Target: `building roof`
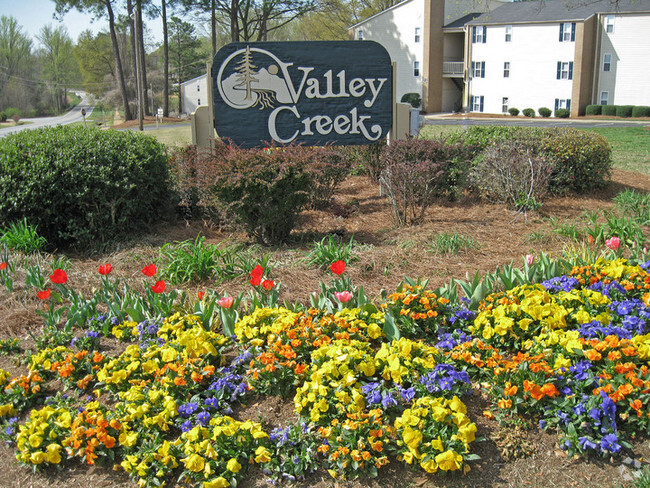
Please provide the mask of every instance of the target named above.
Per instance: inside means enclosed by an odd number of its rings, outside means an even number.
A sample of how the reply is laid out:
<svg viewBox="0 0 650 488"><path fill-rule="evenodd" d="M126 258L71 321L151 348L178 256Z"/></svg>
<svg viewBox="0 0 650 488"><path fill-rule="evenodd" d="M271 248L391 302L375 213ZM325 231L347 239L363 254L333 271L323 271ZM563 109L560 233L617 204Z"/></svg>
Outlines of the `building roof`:
<svg viewBox="0 0 650 488"><path fill-rule="evenodd" d="M563 0L539 0L537 1L522 1L505 4L488 13L483 14L478 18L467 23L471 25L523 23L534 22L583 21L597 13L650 12L650 0L599 0L595 1Z"/></svg>
<svg viewBox="0 0 650 488"><path fill-rule="evenodd" d="M347 28L349 29L353 29L367 22L372 19L389 11L400 7L407 3L411 2L413 0L404 0L400 2L399 2L392 6L373 15Z"/></svg>
<svg viewBox="0 0 650 488"><path fill-rule="evenodd" d="M472 20L476 19L484 13L479 12L477 13L471 13L464 16L448 24L444 25L444 28L447 29L461 28Z"/></svg>
<svg viewBox="0 0 650 488"><path fill-rule="evenodd" d="M186 81L180 83L183 85L200 80L200 79L208 77L207 76L207 74L203 74L201 75Z"/></svg>

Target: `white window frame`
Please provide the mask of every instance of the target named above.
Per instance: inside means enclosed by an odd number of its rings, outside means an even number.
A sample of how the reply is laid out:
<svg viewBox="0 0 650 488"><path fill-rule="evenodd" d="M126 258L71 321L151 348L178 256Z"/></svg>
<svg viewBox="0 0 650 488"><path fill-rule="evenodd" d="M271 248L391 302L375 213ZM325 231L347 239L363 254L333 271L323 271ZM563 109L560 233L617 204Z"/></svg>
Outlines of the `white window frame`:
<svg viewBox="0 0 650 488"><path fill-rule="evenodd" d="M568 80L569 78L569 62L561 62L561 66L560 77L561 80Z"/></svg>
<svg viewBox="0 0 650 488"><path fill-rule="evenodd" d="M420 62L418 61L414 61L413 66L413 74L415 77L419 77L420 75Z"/></svg>
<svg viewBox="0 0 650 488"><path fill-rule="evenodd" d="M567 99L559 99L558 104L558 109L567 109Z"/></svg>
<svg viewBox="0 0 650 488"><path fill-rule="evenodd" d="M613 15L606 15L605 18L605 32L608 33L613 33L614 31L614 22L615 16Z"/></svg>
<svg viewBox="0 0 650 488"><path fill-rule="evenodd" d="M474 43L484 43L485 32L486 26L475 26L475 31L474 29L475 34Z"/></svg>
<svg viewBox="0 0 650 488"><path fill-rule="evenodd" d="M472 112L481 112L481 96L472 96Z"/></svg>
<svg viewBox="0 0 650 488"><path fill-rule="evenodd" d="M611 71L612 59L612 55L608 53L604 53L606 54L603 54L603 68L602 68L604 72L609 72Z"/></svg>
<svg viewBox="0 0 650 488"><path fill-rule="evenodd" d="M510 62L504 62L504 66L503 77L505 78L509 78L510 76Z"/></svg>
<svg viewBox="0 0 650 488"><path fill-rule="evenodd" d="M571 42L572 30L572 23L568 22L563 24L563 28L562 35L563 42Z"/></svg>
<svg viewBox="0 0 650 488"><path fill-rule="evenodd" d="M509 107L509 101L508 97L502 97L502 112L504 113L508 113Z"/></svg>
<svg viewBox="0 0 650 488"><path fill-rule="evenodd" d="M512 34L513 26L511 25L506 25L505 28L505 42L511 42L512 40Z"/></svg>
<svg viewBox="0 0 650 488"><path fill-rule="evenodd" d="M364 30L362 29L358 29L357 34L357 40L364 40Z"/></svg>
<svg viewBox="0 0 650 488"><path fill-rule="evenodd" d="M608 105L609 103L609 92L607 91L601 91L599 103L601 105Z"/></svg>
<svg viewBox="0 0 650 488"><path fill-rule="evenodd" d="M485 62L477 61L473 62L472 63L472 78L485 78L485 74L484 67Z"/></svg>
<svg viewBox="0 0 650 488"><path fill-rule="evenodd" d="M420 27L415 27L414 37L414 41L415 43L419 43L421 38L420 33L421 30Z"/></svg>

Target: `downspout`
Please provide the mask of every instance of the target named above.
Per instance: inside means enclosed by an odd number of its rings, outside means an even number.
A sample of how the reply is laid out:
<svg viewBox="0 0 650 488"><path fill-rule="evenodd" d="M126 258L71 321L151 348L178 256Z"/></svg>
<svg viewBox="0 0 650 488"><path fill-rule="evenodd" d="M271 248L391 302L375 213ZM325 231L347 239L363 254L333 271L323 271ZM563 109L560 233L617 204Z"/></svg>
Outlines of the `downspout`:
<svg viewBox="0 0 650 488"><path fill-rule="evenodd" d="M596 96L597 94L597 87L599 79L600 55L600 46L602 35L602 21L602 13L597 13L596 41L594 57L594 68L592 86L592 91L591 104L595 104L598 99Z"/></svg>
<svg viewBox="0 0 650 488"><path fill-rule="evenodd" d="M471 47L468 41L468 32L469 26L466 24L463 25L464 39L464 67L463 82L464 88L462 98L463 102L462 104L461 111L469 112L469 92L470 88L469 77L469 67L471 60Z"/></svg>

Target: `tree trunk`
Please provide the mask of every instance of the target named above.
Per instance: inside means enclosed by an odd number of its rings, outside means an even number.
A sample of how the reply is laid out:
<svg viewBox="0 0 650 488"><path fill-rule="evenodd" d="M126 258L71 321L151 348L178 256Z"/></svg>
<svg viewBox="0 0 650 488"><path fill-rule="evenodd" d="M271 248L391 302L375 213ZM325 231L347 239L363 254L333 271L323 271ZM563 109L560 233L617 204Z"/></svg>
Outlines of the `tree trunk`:
<svg viewBox="0 0 650 488"><path fill-rule="evenodd" d="M163 76L164 80L163 91L163 117L169 117L169 56L168 33L166 10L166 0L162 0L162 19L163 25L164 59L164 72Z"/></svg>
<svg viewBox="0 0 650 488"><path fill-rule="evenodd" d="M216 54L217 41L216 30L217 23L216 18L216 0L211 0L211 25L212 47L212 60Z"/></svg>
<svg viewBox="0 0 650 488"><path fill-rule="evenodd" d="M129 106L121 58L119 51L119 47L115 27L115 19L113 10L111 5L110 0L104 0L107 10L109 18L109 29L113 46L114 53L116 61L116 68L118 76L118 81L124 106L124 114L125 120L129 120L133 119Z"/></svg>
<svg viewBox="0 0 650 488"><path fill-rule="evenodd" d="M143 33L144 31L142 19L142 0L136 0L138 21L138 41L136 44L140 51L140 64L142 85L143 97L142 103L145 115L151 115L149 110L147 81L146 70L146 58L145 54Z"/></svg>
<svg viewBox="0 0 650 488"><path fill-rule="evenodd" d="M142 25L140 21L141 19L137 12L141 10L141 4L140 0L136 0L136 13L135 26L136 48L136 70L138 101L138 111L139 129L143 131L143 118L145 114L144 86L143 85L143 61L139 44L141 37Z"/></svg>
<svg viewBox="0 0 650 488"><path fill-rule="evenodd" d="M133 13L134 13L132 0L127 0L127 13L129 20L129 33L131 48L131 67L133 75L134 84L136 84L137 71L136 62L136 43L135 26Z"/></svg>
<svg viewBox="0 0 650 488"><path fill-rule="evenodd" d="M231 0L230 17L231 42L235 42L239 41L239 31L238 20L239 0Z"/></svg>

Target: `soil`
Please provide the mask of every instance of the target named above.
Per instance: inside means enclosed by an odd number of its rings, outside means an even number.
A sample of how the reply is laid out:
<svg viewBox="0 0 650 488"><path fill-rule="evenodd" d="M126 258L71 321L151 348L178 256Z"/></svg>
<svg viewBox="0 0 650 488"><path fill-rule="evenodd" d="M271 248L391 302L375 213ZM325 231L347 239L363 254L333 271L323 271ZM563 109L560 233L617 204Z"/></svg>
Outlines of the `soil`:
<svg viewBox="0 0 650 488"><path fill-rule="evenodd" d="M388 201L379 195L378 188L365 177L353 176L344 182L334 196L333 204L329 209L302 213L291 244L276 248L260 248L260 253L271 253L274 265L271 278L282 283L280 300L305 302L321 281L328 281L332 276L324 270L307 266L303 260L312 243L330 234L337 234L345 243L354 237L358 259L345 270L356 284L362 284L370 297L378 296L382 289L392 291L406 277L427 277L432 288L448 283L451 277L463 279L478 272L485 273L512 262L517 266L523 266L523 256L543 252L558 256L563 248L577 245L552 231L551 216L563 223L583 224L584 213L612 207L612 198L624 189L650 192L650 176L617 170L613 172L611 183L600 192L547 199L538 211L524 215L516 215L503 205L467 200L460 202L441 202L428 210L424 222L416 226L398 228L394 226ZM427 475L394 462L381 470L378 478L348 481L334 480L324 471L295 486L320 488L439 487L554 487L595 486L608 487L629 486L641 472L618 459L569 459L556 447L556 437L536 430L506 428L483 416L488 401L477 392L465 400L472 420L477 423L480 437L472 446L481 459L470 463L471 471L464 476L458 473ZM195 238L199 232L211 243L242 241L254 246L246 236L228 227L215 228L202 221L169 220L159 223L150 234L134 237L133 243L102 254L70 256L69 283L85 295L100 281L96 270L100 264L112 263L114 275L136 287L143 285L141 270L147 263L159 261L159 247L165 243ZM136 487L124 473L106 468L74 465L59 472L53 469L35 473L15 463L13 448L0 444L0 487ZM0 338L19 337L23 349L33 348L32 334L38 334L42 323L35 311L39 305L33 289L26 290L18 275L14 294L0 291ZM260 397L252 398L234 413L238 417L263 421L269 430L295 421L292 398ZM455 232L473 238L478 248L448 255L435 253L431 243L436 234ZM202 283L184 287L190 296L209 287L232 295L249 287L247 279L243 277L220 285ZM650 456L650 439L641 437L634 442L634 451L627 454L646 466ZM26 371L18 356L0 356L0 367L15 375ZM270 486L261 472L251 469L240 488L254 488ZM117 346L113 343L101 343L109 349Z"/></svg>

